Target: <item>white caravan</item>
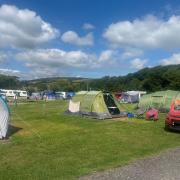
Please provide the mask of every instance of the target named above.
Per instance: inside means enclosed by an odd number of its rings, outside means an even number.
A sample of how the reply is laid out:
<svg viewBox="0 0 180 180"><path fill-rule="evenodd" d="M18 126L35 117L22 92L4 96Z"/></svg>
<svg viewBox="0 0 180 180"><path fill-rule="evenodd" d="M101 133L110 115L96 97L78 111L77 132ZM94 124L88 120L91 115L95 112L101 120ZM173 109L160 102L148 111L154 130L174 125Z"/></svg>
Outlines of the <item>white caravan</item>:
<svg viewBox="0 0 180 180"><path fill-rule="evenodd" d="M20 97L26 97L27 99L28 94L27 96L27 91L25 91L17 90L16 92L18 93Z"/></svg>
<svg viewBox="0 0 180 180"><path fill-rule="evenodd" d="M2 93L3 92L7 97L14 97L16 95L20 97L24 97L27 98L27 91L17 90L12 90L0 89Z"/></svg>

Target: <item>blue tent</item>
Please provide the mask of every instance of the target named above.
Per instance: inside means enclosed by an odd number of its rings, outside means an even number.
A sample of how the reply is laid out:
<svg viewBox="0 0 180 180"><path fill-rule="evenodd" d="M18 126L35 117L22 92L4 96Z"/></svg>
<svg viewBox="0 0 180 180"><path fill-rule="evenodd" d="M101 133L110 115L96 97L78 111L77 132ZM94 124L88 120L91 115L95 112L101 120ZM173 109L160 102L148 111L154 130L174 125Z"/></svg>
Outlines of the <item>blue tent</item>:
<svg viewBox="0 0 180 180"><path fill-rule="evenodd" d="M56 95L53 91L49 91L45 93L46 99L47 100L55 100L56 99Z"/></svg>

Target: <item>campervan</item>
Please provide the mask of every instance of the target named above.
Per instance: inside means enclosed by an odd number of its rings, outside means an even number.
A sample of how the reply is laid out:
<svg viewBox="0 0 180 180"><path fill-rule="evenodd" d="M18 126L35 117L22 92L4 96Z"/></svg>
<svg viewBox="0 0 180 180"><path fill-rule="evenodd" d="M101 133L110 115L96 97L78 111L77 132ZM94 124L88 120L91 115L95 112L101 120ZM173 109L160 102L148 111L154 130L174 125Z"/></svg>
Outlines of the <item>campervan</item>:
<svg viewBox="0 0 180 180"><path fill-rule="evenodd" d="M22 97L27 98L27 91L17 90L11 90L1 89L1 93L2 92L8 97L14 97L16 94L18 97Z"/></svg>
<svg viewBox="0 0 180 180"><path fill-rule="evenodd" d="M3 91L7 97L14 97L15 95L14 90L11 90L1 89L2 93Z"/></svg>

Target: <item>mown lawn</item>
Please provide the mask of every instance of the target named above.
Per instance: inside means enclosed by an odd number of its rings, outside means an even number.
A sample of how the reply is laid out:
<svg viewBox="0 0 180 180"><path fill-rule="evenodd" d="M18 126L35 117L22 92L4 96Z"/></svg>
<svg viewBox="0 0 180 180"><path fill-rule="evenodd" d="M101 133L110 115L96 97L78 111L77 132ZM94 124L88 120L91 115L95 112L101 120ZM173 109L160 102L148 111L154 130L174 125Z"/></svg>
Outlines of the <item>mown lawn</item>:
<svg viewBox="0 0 180 180"><path fill-rule="evenodd" d="M83 175L96 171L124 165L139 158L154 154L169 148L180 146L179 138L180 134L176 133L172 133L164 131L164 119L165 115L161 114L161 119L157 122L149 122L144 120L130 119L125 119L107 120L101 121L99 120L68 116L64 114L64 111L67 107L67 102L61 101L54 102L37 102L19 105L17 107L11 106L12 115L11 122L13 133L8 141L4 142L0 141L0 179L16 179L20 180L29 179L75 179Z"/></svg>

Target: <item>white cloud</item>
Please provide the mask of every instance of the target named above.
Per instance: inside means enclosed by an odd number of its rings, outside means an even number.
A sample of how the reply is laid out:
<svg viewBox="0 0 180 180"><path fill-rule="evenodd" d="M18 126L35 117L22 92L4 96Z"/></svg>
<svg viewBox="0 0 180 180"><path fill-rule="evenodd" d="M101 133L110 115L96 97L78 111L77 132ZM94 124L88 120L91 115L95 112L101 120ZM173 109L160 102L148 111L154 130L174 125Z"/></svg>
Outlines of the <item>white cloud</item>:
<svg viewBox="0 0 180 180"><path fill-rule="evenodd" d="M93 35L92 33L88 33L86 36L82 37L79 36L76 32L72 31L68 31L64 33L61 38L63 42L72 44L80 46L86 46L93 45L93 40L94 42Z"/></svg>
<svg viewBox="0 0 180 180"><path fill-rule="evenodd" d="M39 49L37 50L27 51L19 53L16 55L16 59L22 62L26 68L28 68L29 73L32 78L48 77L59 76L65 75L68 76L76 71L87 71L87 69L92 69L96 67L97 59L95 55L86 53L82 51L66 51L59 49Z"/></svg>
<svg viewBox="0 0 180 180"><path fill-rule="evenodd" d="M16 56L16 59L18 59L22 61L23 62L25 62L27 67L34 67L38 66L49 67L61 67L61 68L65 67L69 67L82 68L86 67L90 64L93 65L95 59L96 59L94 55L88 54L84 52L80 51L66 51L59 49L37 49L39 50L32 51L28 51L20 53L19 52Z"/></svg>
<svg viewBox="0 0 180 180"><path fill-rule="evenodd" d="M2 52L0 52L0 63L3 63L7 58L8 60L8 55Z"/></svg>
<svg viewBox="0 0 180 180"><path fill-rule="evenodd" d="M147 61L145 58L144 60L137 58L133 59L130 63L131 63L131 68L139 70L143 68L144 68L147 63Z"/></svg>
<svg viewBox="0 0 180 180"><path fill-rule="evenodd" d="M161 64L163 65L167 65L180 64L180 53L175 53L177 54L173 54L171 57L161 60Z"/></svg>
<svg viewBox="0 0 180 180"><path fill-rule="evenodd" d="M84 23L82 28L86 30L91 30L95 28L95 26L89 23Z"/></svg>
<svg viewBox="0 0 180 180"><path fill-rule="evenodd" d="M63 75L70 76L68 75L76 73L87 72L85 73L92 72L90 73L97 71L97 69L103 68L103 70L115 67L118 67L117 64L118 63L116 53L115 51L109 50L102 51L99 55L88 53L79 50L77 51L66 51L59 49L39 49L35 50L30 50L22 52L16 54L15 59L19 61L29 70L26 72L30 74L31 78L36 77L34 78L43 77L49 77Z"/></svg>
<svg viewBox="0 0 180 180"><path fill-rule="evenodd" d="M0 70L0 74L8 75L15 76L19 76L20 75L20 71L18 70L11 69L3 68L5 69L1 68Z"/></svg>
<svg viewBox="0 0 180 180"><path fill-rule="evenodd" d="M5 68L1 68L0 70L0 74L11 76L15 76L20 78L21 79L33 79L38 78L35 73L34 71L33 73L33 71L29 73L27 72L23 72L19 70L15 69ZM42 75L41 77L43 77Z"/></svg>
<svg viewBox="0 0 180 180"><path fill-rule="evenodd" d="M99 61L101 62L106 61L104 62L108 61L111 61L113 57L114 51L110 50L104 50L106 51L102 51L99 57Z"/></svg>
<svg viewBox="0 0 180 180"><path fill-rule="evenodd" d="M121 59L128 59L129 58L141 56L143 53L143 51L139 49L133 48L126 48L124 52L123 52L121 57L123 58Z"/></svg>
<svg viewBox="0 0 180 180"><path fill-rule="evenodd" d="M103 35L103 37L107 39L111 44L113 46L117 48L119 47L122 48L132 47L135 48L162 48L166 49L179 48L180 46L180 36L178 36L178 35L180 31L180 16L174 16L176 15L172 16L167 20L160 19L154 16L146 16L145 18L141 19L136 19L133 21L120 21L116 23L111 24L106 30Z"/></svg>
<svg viewBox="0 0 180 180"><path fill-rule="evenodd" d="M116 50L108 49L104 50L97 54L89 53L81 50L73 51L67 51L60 49L36 49L32 50L24 50L20 52L16 52L13 54L9 54L7 59L9 62L9 57L13 57L13 62L15 62L15 66L12 67L17 67L17 71L6 67L6 64L4 64L6 69L1 69L0 72L1 73L9 75L14 75L19 77L22 79L31 79L48 77L67 76L85 75L89 74L93 75L98 73L104 75L108 73L109 75L115 74L119 72L121 73L129 70L135 69L139 69L143 68L146 64L147 60L135 59L131 62L131 67L129 64L129 60L125 60L121 58L120 51ZM16 66L21 62L21 68Z"/></svg>
<svg viewBox="0 0 180 180"><path fill-rule="evenodd" d="M9 5L3 5L1 6L0 7L0 47L4 47L25 48L32 48L38 45L46 42L57 37L59 33L57 29L53 28L50 24L42 20L43 19L39 16L33 11L26 9L20 9L15 6Z"/></svg>

